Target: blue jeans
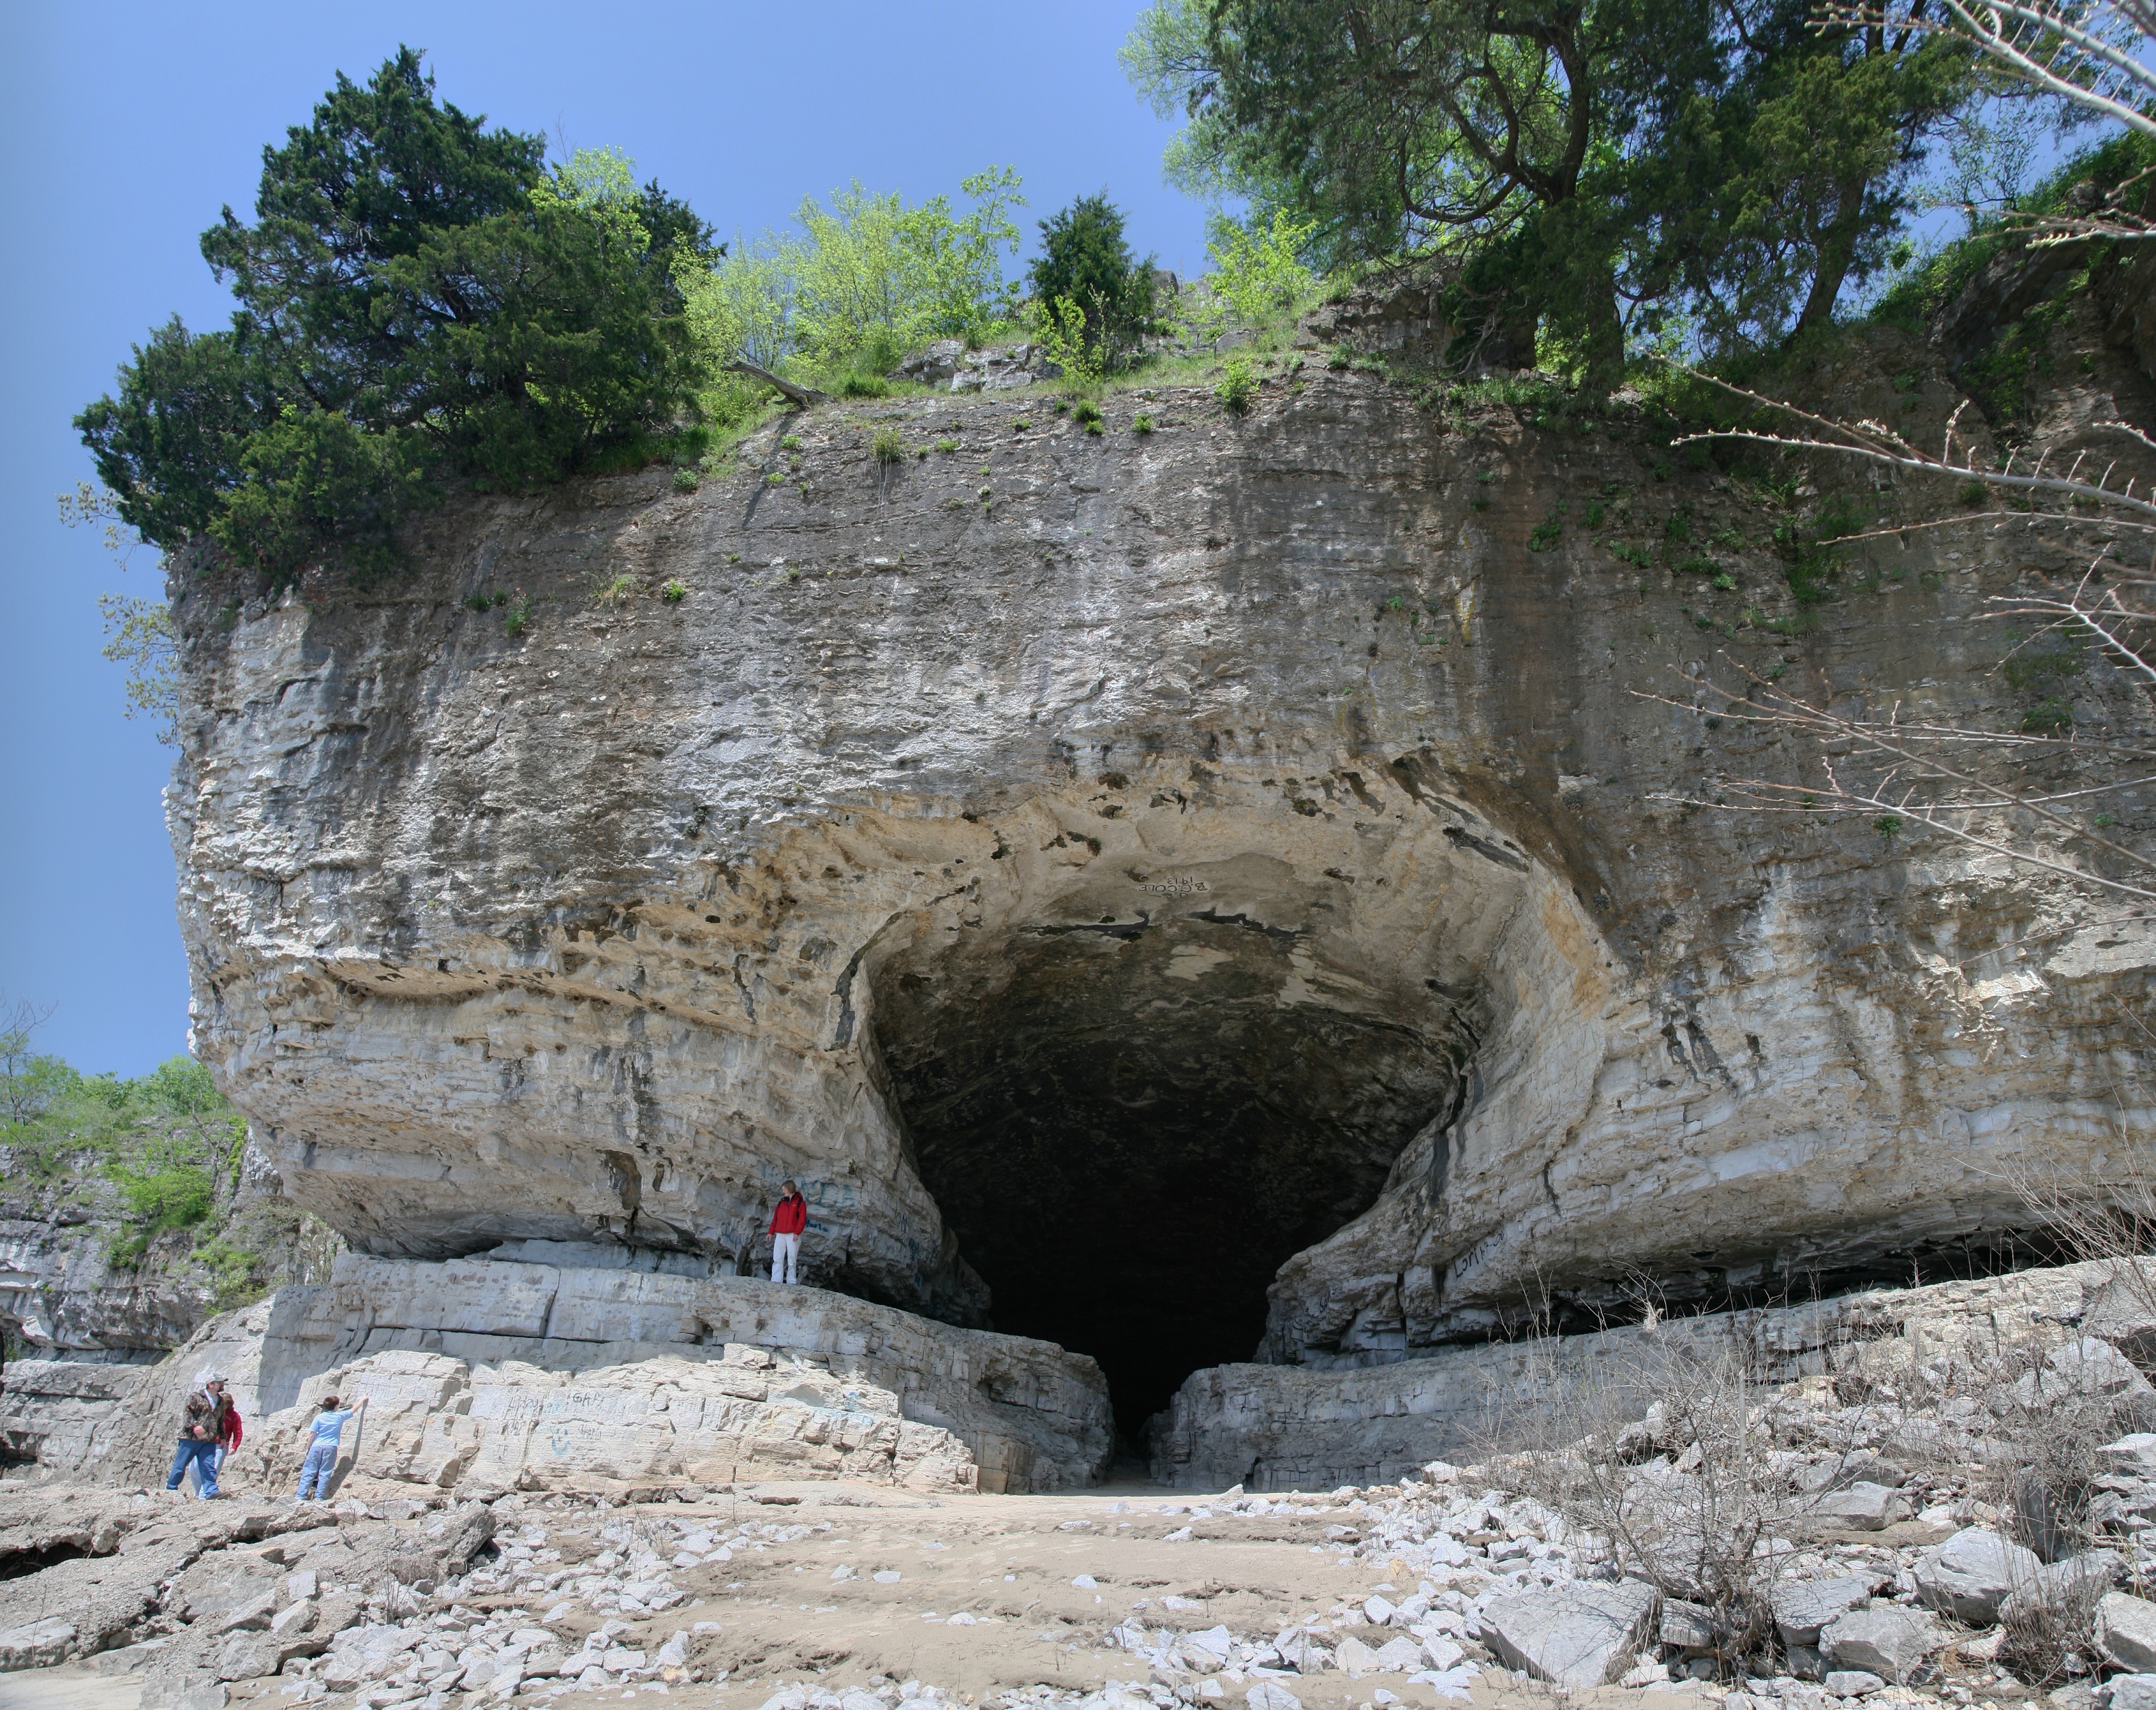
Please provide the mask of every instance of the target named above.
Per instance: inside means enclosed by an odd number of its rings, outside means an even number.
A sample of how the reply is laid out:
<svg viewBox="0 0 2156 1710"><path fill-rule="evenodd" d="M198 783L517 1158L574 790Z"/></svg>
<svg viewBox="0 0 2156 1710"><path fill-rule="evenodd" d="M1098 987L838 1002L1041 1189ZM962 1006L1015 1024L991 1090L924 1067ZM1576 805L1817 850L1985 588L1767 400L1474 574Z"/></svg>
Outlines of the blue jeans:
<svg viewBox="0 0 2156 1710"><path fill-rule="evenodd" d="M216 1446L213 1463L216 1471L220 1475L228 1452L225 1446L221 1443ZM195 1486L198 1495L201 1479L198 1468L193 1475Z"/></svg>
<svg viewBox="0 0 2156 1710"><path fill-rule="evenodd" d="M213 1440L183 1438L179 1440L166 1487L169 1490L178 1488L191 1463L194 1466L199 1484L199 1494L205 1498L217 1496L217 1443Z"/></svg>
<svg viewBox="0 0 2156 1710"><path fill-rule="evenodd" d="M311 1500L328 1496L338 1456L338 1444L331 1442L314 1445L308 1450L300 1469L297 1496L301 1500ZM313 1487L313 1497L310 1493L311 1483Z"/></svg>

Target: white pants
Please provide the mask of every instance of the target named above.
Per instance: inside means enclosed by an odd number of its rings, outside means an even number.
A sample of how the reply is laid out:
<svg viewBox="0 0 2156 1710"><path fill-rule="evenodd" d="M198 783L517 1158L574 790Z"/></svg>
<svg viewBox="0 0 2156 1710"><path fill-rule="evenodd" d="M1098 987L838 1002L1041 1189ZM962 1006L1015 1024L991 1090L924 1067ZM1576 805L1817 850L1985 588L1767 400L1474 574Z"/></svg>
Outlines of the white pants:
<svg viewBox="0 0 2156 1710"><path fill-rule="evenodd" d="M773 1250L771 1279L773 1282L795 1283L800 1237L798 1234L775 1234L773 1237Z"/></svg>

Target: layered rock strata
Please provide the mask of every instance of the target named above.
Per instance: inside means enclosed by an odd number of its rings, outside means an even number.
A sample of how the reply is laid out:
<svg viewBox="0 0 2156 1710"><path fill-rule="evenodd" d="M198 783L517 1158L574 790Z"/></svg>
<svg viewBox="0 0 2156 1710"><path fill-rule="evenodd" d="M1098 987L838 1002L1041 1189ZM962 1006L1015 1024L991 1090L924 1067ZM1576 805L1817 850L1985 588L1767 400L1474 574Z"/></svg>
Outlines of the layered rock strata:
<svg viewBox="0 0 2156 1710"><path fill-rule="evenodd" d="M290 1411L331 1393L374 1398L359 1469L368 1476L432 1487L544 1489L725 1483L752 1477L838 1477L989 1491L1055 1490L1096 1481L1106 1471L1114 1441L1106 1387L1092 1360L1036 1341L954 1327L815 1288L517 1262L385 1261L346 1255L328 1286L288 1288L246 1312L215 1321L157 1369L31 1363L13 1379L0 1429L50 1477L148 1482L163 1477L186 1393L208 1374L224 1375L251 1426L239 1475L259 1489L295 1475L303 1415Z"/></svg>
<svg viewBox="0 0 2156 1710"><path fill-rule="evenodd" d="M1925 533L1850 550L1847 599L1795 619L1762 490L1686 466L1626 420L1539 429L1508 408L1435 412L1368 374L1310 369L1269 379L1247 419L1188 389L1112 399L1101 436L1008 398L818 408L748 442L737 473L681 493L660 473L449 507L421 531L408 573L361 590L325 573L282 593L183 563L173 585L187 686L172 808L196 1040L296 1199L377 1256L450 1259L519 1240L607 1242L714 1270L755 1266L778 1179L798 1177L813 1207L803 1262L816 1281L961 1323L996 1321L1099 1354L1135 1424L1194 1366L1229 1359L1357 1365L1486 1333L1526 1303L1591 1317L1647 1276L1670 1298L1848 1286L2029 1222L2015 1173L2040 1167L2102 1176L2148 1113L2116 1065L2156 939L2063 880L1868 824L1693 814L1661 795L1712 796L1727 773L1799 777L1808 761L1768 730L1717 721L1707 686L1755 671L1840 705L1909 685L1927 711L2020 727L1984 601L2060 572L2019 531ZM2089 732L2144 732L2139 692L2092 653L2073 667L2073 716ZM1851 408L1892 413L1922 347L1887 338L1839 382ZM2090 380L2078 420L2143 409L2144 380ZM1646 560L1644 542L1709 548L1728 589ZM876 429L959 447L891 465L870 452ZM1922 433L1958 401L1936 379L1898 419Z"/></svg>
<svg viewBox="0 0 2156 1710"><path fill-rule="evenodd" d="M1350 1370L1238 1364L1194 1373L1152 1425L1151 1473L1158 1482L1194 1488L1312 1489L1394 1480L1431 1461L1471 1461L1528 1440L1550 1420L1577 1417L1584 1395L1619 1417L1638 1418L1655 1402L1651 1378L1676 1350L1710 1360L1729 1350L1756 1384L1774 1387L1824 1375L1847 1380L1856 1396L1870 1383L1937 1389L1955 1367L1990 1374L2017 1356L2053 1350L2064 1337L2092 1336L2146 1363L2156 1359L2156 1265L2145 1264L2138 1284L2112 1262L2095 1262L1903 1290L1866 1291L1794 1307L1671 1319L1564 1338L1533 1338L1440 1350L1410 1361ZM1953 1417L1969 1429L1986 1429L1989 1418L1973 1401Z"/></svg>

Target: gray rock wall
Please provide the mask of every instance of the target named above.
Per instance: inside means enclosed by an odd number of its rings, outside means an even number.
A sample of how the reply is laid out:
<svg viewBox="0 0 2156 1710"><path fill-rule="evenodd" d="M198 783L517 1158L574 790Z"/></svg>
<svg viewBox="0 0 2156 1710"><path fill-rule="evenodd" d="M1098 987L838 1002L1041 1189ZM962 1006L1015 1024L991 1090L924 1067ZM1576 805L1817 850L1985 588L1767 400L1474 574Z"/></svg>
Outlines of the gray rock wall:
<svg viewBox="0 0 2156 1710"><path fill-rule="evenodd" d="M159 1366L105 1368L35 1361L12 1370L0 1429L18 1456L34 1456L40 1476L116 1481L162 1480L187 1393L209 1375L223 1375L257 1439L252 1466L282 1479L296 1468L297 1405L343 1387L411 1412L409 1429L377 1445L375 1473L450 1485L468 1475L501 1488L578 1479L654 1481L775 1476L919 1478L998 1491L1055 1490L1095 1483L1106 1475L1114 1442L1106 1389L1094 1361L1038 1341L953 1327L813 1287L521 1262L388 1261L345 1255L328 1286L293 1288L211 1322ZM861 1442L846 1437L865 1419L874 1425ZM713 1418L694 1423L705 1398Z"/></svg>
<svg viewBox="0 0 2156 1710"><path fill-rule="evenodd" d="M1389 1481L1432 1461L1475 1461L1516 1446L1548 1447L1553 1421L1585 1417L1639 1418L1656 1398L1636 1385L1667 1350L1735 1349L1743 1369L1763 1389L1829 1374L1866 1374L1873 1382L1921 1393L1958 1359L1988 1370L2016 1350L2050 1348L2080 1333L2061 1327L2076 1323L2146 1356L2156 1349L2155 1276L2121 1286L2115 1266L2101 1261L1909 1289L1869 1291L1799 1306L1673 1319L1563 1338L1533 1338L1445 1349L1404 1361L1350 1370L1240 1364L1194 1373L1152 1426L1151 1474L1158 1482L1200 1489L1326 1490L1343 1484Z"/></svg>
<svg viewBox="0 0 2156 1710"><path fill-rule="evenodd" d="M426 526L409 574L357 590L326 573L275 598L230 575L175 581L188 702L170 806L194 990L194 1037L296 1198L373 1254L447 1259L519 1238L608 1241L752 1268L778 1177L800 1177L812 1199L807 1275L953 1322L1013 1324L1088 1347L1149 1409L1190 1366L1235 1358L1352 1365L1481 1333L1528 1300L1593 1312L1644 1272L1674 1298L1862 1279L2029 1220L2013 1176L2035 1164L2101 1173L2148 1112L2117 1069L2153 940L2087 893L1938 840L1684 810L1661 799L1748 769L1792 776L1803 758L1764 732L1712 719L1702 682L1768 669L1806 696L1912 690L1921 707L2019 727L1983 600L2047 571L2019 534L1923 535L1852 551L1844 595L1799 636L1758 490L1671 463L1644 426L1536 429L1508 408L1447 418L1363 373L1274 375L1247 420L1193 390L1116 398L1096 439L1024 397L819 408L748 443L738 473L684 495L655 475L453 506ZM2142 730L2138 693L2092 655L2072 691L2086 730ZM1663 541L1682 522L1737 586L1618 559L1612 543ZM1844 377L1855 406L1890 408L1900 345ZM961 448L885 466L867 449L875 424Z"/></svg>

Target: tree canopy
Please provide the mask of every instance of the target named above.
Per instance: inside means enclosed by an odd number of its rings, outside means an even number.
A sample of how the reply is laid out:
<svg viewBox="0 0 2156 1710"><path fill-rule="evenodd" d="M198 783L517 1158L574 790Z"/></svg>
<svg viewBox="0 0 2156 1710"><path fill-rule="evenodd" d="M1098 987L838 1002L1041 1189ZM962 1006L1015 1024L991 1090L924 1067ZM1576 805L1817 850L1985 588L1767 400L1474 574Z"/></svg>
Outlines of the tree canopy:
<svg viewBox="0 0 2156 1710"><path fill-rule="evenodd" d="M235 558L280 577L331 557L362 571L389 561L398 522L437 497L451 475L504 488L557 480L613 443L664 429L688 402L694 377L676 264L715 255L710 228L654 182L639 189L621 156L590 151L548 172L542 137L495 129L437 99L417 51L403 48L362 86L341 75L306 125L266 150L252 225L228 208L201 243L204 257L239 300L228 329L198 335L172 320L121 368L118 391L85 408L76 421L125 521L163 547L207 533Z"/></svg>
<svg viewBox="0 0 2156 1710"><path fill-rule="evenodd" d="M1973 90L1967 52L1925 28L1812 23L1800 0L1158 0L1125 48L1125 69L1159 111L1181 107L1189 121L1167 162L1171 177L1215 196L1248 195L1260 218L1281 210L1310 223L1312 254L1331 263L1415 253L1442 256L1453 269L1458 306L1487 360L1532 362L1539 342L1568 351L1588 372L1614 380L1628 343L1679 318L1702 343L1770 343L1827 318L1845 284L1879 262L1927 141Z"/></svg>

